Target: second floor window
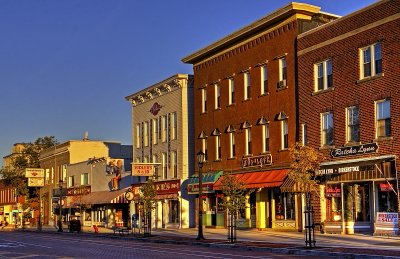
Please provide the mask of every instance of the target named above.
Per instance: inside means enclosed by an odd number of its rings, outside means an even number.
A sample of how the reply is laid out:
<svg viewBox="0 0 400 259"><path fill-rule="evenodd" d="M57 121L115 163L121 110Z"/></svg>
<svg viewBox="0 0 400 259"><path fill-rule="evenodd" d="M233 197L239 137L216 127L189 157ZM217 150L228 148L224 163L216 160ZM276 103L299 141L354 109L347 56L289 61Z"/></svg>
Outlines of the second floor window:
<svg viewBox="0 0 400 259"><path fill-rule="evenodd" d="M178 177L177 162L177 152L175 151L171 151L170 157L171 163L172 176L173 178L177 178Z"/></svg>
<svg viewBox="0 0 400 259"><path fill-rule="evenodd" d="M229 134L230 148L230 152L229 156L230 158L234 158L236 155L236 149L235 136L234 132L230 132Z"/></svg>
<svg viewBox="0 0 400 259"><path fill-rule="evenodd" d="M249 100L251 97L251 87L250 76L250 72L248 71L244 73L244 100Z"/></svg>
<svg viewBox="0 0 400 259"><path fill-rule="evenodd" d="M149 122L144 122L143 126L144 144L145 147L149 146Z"/></svg>
<svg viewBox="0 0 400 259"><path fill-rule="evenodd" d="M201 108L201 112L203 113L207 112L207 93L205 88L203 89L201 89L201 101L202 99Z"/></svg>
<svg viewBox="0 0 400 259"><path fill-rule="evenodd" d="M162 142L166 142L167 138L167 116L165 115L164 114L161 118L161 136Z"/></svg>
<svg viewBox="0 0 400 259"><path fill-rule="evenodd" d="M162 177L163 179L167 179L168 175L167 174L167 155L166 153L162 153Z"/></svg>
<svg viewBox="0 0 400 259"><path fill-rule="evenodd" d="M159 169L157 165L154 167L154 175L155 179L158 179L159 175ZM154 154L156 155L153 155L152 160L153 163L158 163L158 155Z"/></svg>
<svg viewBox="0 0 400 259"><path fill-rule="evenodd" d="M262 151L265 152L269 151L270 142L269 129L269 124L265 124L263 125L262 126L262 134L263 140L262 147Z"/></svg>
<svg viewBox="0 0 400 259"><path fill-rule="evenodd" d="M170 118L171 116L171 130L170 134L171 140L173 140L177 139L177 114L176 112L172 112Z"/></svg>
<svg viewBox="0 0 400 259"><path fill-rule="evenodd" d="M359 111L358 107L354 106L347 108L347 142L356 142L360 141L359 122Z"/></svg>
<svg viewBox="0 0 400 259"><path fill-rule="evenodd" d="M202 151L205 155L205 161L208 161L208 153L207 142L207 138L203 138L202 140L201 138L202 146Z"/></svg>
<svg viewBox="0 0 400 259"><path fill-rule="evenodd" d="M229 105L231 105L235 103L235 91L234 80L233 78L229 78L228 80L229 96Z"/></svg>
<svg viewBox="0 0 400 259"><path fill-rule="evenodd" d="M334 144L334 140L333 123L333 113L331 112L328 112L321 114L321 141L322 146L329 146Z"/></svg>
<svg viewBox="0 0 400 259"><path fill-rule="evenodd" d="M279 59L279 83L278 87L280 88L288 86L287 85L287 81L286 83L287 77L287 66L286 57L284 57Z"/></svg>
<svg viewBox="0 0 400 259"><path fill-rule="evenodd" d="M159 135L158 121L157 119L153 119L152 122L152 140L153 144L157 144L158 142L158 133Z"/></svg>
<svg viewBox="0 0 400 259"><path fill-rule="evenodd" d="M81 185L88 185L89 183L89 174L87 173L82 173L81 176Z"/></svg>
<svg viewBox="0 0 400 259"><path fill-rule="evenodd" d="M377 43L360 49L360 77L361 79L372 76L378 75L382 73L382 57L381 44Z"/></svg>
<svg viewBox="0 0 400 259"><path fill-rule="evenodd" d="M390 100L384 100L376 102L376 136L377 138L382 137L386 137L391 136L391 119L390 104Z"/></svg>
<svg viewBox="0 0 400 259"><path fill-rule="evenodd" d="M281 148L282 150L287 149L289 148L288 131L288 121L289 120L285 119L281 121L281 136L282 134L281 141Z"/></svg>
<svg viewBox="0 0 400 259"><path fill-rule="evenodd" d="M215 90L215 107L213 108L218 109L220 108L220 88L219 84L215 84L214 88Z"/></svg>
<svg viewBox="0 0 400 259"><path fill-rule="evenodd" d="M331 88L332 88L333 84L332 77L332 63L331 58L327 60L322 62L315 65L315 91L319 91L324 90Z"/></svg>
<svg viewBox="0 0 400 259"><path fill-rule="evenodd" d="M140 148L141 146L141 124L139 123L137 124L136 125L135 140L135 144L136 148Z"/></svg>
<svg viewBox="0 0 400 259"><path fill-rule="evenodd" d="M263 65L262 67L261 65L261 95L264 95L268 93L268 70L267 65Z"/></svg>
<svg viewBox="0 0 400 259"><path fill-rule="evenodd" d="M245 140L246 144L245 149L245 155L251 155L252 153L252 143L251 128L246 128L245 131Z"/></svg>
<svg viewBox="0 0 400 259"><path fill-rule="evenodd" d="M216 135L218 136L215 136L215 155L216 153L215 158L217 160L221 160L221 142L220 135Z"/></svg>

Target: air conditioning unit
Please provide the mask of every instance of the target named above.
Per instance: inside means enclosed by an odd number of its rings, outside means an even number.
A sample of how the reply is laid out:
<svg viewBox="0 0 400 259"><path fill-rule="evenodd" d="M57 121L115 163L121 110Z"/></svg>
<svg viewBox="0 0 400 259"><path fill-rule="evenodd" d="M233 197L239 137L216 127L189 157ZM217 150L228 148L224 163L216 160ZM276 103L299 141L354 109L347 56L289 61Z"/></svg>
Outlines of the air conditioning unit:
<svg viewBox="0 0 400 259"><path fill-rule="evenodd" d="M278 88L282 88L287 86L286 81L286 79L284 80L279 81L278 86Z"/></svg>

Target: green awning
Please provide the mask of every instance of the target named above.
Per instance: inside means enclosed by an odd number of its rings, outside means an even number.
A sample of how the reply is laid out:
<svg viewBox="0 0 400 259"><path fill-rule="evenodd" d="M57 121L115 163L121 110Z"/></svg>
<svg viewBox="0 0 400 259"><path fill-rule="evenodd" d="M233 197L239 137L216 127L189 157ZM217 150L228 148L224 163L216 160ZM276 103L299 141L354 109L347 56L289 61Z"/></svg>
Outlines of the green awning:
<svg viewBox="0 0 400 259"><path fill-rule="evenodd" d="M203 189L202 193L213 193L213 185L223 173L223 171L218 171L214 172L211 172L203 173L202 182ZM198 194L199 188L199 180L198 176L194 176L189 178L188 185L187 189L189 194Z"/></svg>

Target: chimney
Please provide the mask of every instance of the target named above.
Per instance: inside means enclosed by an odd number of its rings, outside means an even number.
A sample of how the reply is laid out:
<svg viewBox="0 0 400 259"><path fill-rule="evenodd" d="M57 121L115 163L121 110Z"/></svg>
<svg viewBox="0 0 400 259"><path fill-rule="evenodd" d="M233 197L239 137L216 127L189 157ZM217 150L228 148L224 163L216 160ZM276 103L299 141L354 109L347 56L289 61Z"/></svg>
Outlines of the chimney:
<svg viewBox="0 0 400 259"><path fill-rule="evenodd" d="M85 141L89 140L88 133L88 131L86 131L84 132L84 136L83 140Z"/></svg>

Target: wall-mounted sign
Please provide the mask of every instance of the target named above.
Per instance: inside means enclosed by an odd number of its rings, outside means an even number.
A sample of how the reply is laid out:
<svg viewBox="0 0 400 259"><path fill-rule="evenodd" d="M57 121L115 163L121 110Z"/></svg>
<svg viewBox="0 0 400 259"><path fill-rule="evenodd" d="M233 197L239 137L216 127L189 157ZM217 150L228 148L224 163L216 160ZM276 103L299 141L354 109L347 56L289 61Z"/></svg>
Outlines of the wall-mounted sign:
<svg viewBox="0 0 400 259"><path fill-rule="evenodd" d="M38 178L34 177L36 178L28 178L28 186L31 187L43 187L44 185L44 178Z"/></svg>
<svg viewBox="0 0 400 259"><path fill-rule="evenodd" d="M351 172L358 172L360 171L360 167L358 166L351 166L347 167L333 168L326 169L322 169L318 170L317 175L324 175L335 174L339 174Z"/></svg>
<svg viewBox="0 0 400 259"><path fill-rule="evenodd" d="M156 102L155 102L152 107L151 106L150 113L151 113L155 116L156 116L162 107L161 105Z"/></svg>
<svg viewBox="0 0 400 259"><path fill-rule="evenodd" d="M340 186L327 186L326 189L326 197L341 197L341 190Z"/></svg>
<svg viewBox="0 0 400 259"><path fill-rule="evenodd" d="M272 155L270 154L267 154L263 155L248 157L243 157L241 162L242 168L253 167L260 167L267 166L272 164Z"/></svg>
<svg viewBox="0 0 400 259"><path fill-rule="evenodd" d="M380 185L379 183L380 190L383 192L390 192L394 190L392 185L389 183L381 183Z"/></svg>
<svg viewBox="0 0 400 259"><path fill-rule="evenodd" d="M76 187L68 188L67 191L66 195L69 196L77 196L89 194L91 191L91 186L78 186L80 187Z"/></svg>
<svg viewBox="0 0 400 259"><path fill-rule="evenodd" d="M376 153L378 149L378 145L375 143L370 143L368 144L359 145L355 146L351 146L339 148L332 149L330 153L333 158L346 157L346 156L357 155Z"/></svg>
<svg viewBox="0 0 400 259"><path fill-rule="evenodd" d="M155 182L154 183L156 190L157 195L163 194L174 193L178 193L180 190L180 180L171 180L173 181L169 181Z"/></svg>
<svg viewBox="0 0 400 259"><path fill-rule="evenodd" d="M154 168L154 167L158 165L159 164L149 163L133 163L132 166L132 176L153 176Z"/></svg>
<svg viewBox="0 0 400 259"><path fill-rule="evenodd" d="M25 171L25 177L32 178L44 178L44 169L36 168L26 168Z"/></svg>

